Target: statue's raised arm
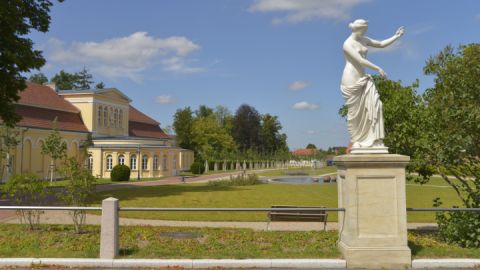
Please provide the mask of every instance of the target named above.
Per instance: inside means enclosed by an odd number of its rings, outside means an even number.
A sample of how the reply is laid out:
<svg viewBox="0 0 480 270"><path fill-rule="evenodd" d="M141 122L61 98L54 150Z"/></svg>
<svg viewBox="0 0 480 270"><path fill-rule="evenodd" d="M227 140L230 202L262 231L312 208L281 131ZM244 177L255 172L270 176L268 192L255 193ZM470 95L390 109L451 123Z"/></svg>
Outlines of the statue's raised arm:
<svg viewBox="0 0 480 270"><path fill-rule="evenodd" d="M343 45L343 50L346 62L341 81L341 89L348 111L347 118L348 128L353 146L351 153L389 153L383 143L384 133L383 110L382 103L372 77L365 73L365 67L376 71L382 76L387 76L383 69L371 62L367 59L368 47L384 48L392 44L402 36L405 32L404 27L400 27L392 37L381 41L376 40L366 37L365 34L368 28L368 21L360 19L348 24L352 30L352 34L346 39Z"/></svg>

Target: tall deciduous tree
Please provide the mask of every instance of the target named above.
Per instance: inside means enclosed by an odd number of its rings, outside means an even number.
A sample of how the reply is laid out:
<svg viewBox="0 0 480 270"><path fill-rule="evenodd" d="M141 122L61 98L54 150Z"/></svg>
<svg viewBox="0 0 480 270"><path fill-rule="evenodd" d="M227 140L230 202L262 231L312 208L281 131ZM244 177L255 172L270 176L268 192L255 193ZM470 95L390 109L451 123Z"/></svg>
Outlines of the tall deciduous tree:
<svg viewBox="0 0 480 270"><path fill-rule="evenodd" d="M235 140L241 151L245 152L246 150L250 149L258 151L260 145L260 141L261 117L257 110L253 107L246 104L242 104L237 110L234 116L233 123L232 134Z"/></svg>
<svg viewBox="0 0 480 270"><path fill-rule="evenodd" d="M60 71L60 72L56 74L51 78L51 82L55 83L56 88L59 90L65 90L76 89L78 80L79 78L77 74L75 73L69 73L63 70Z"/></svg>
<svg viewBox="0 0 480 270"><path fill-rule="evenodd" d="M43 84L48 82L48 78L42 73L36 73L38 74L34 74L29 77L28 81L40 84Z"/></svg>
<svg viewBox="0 0 480 270"><path fill-rule="evenodd" d="M208 117L199 117L194 120L192 127L192 141L199 156L198 160L206 160L210 158L221 158L227 156L229 152L232 152L236 150L235 143L231 135L227 131L219 125L215 117L213 115Z"/></svg>
<svg viewBox="0 0 480 270"><path fill-rule="evenodd" d="M174 116L173 128L175 132L177 142L180 147L193 150L192 137L192 127L194 118L193 117L193 113L189 106L185 108L177 110Z"/></svg>
<svg viewBox="0 0 480 270"><path fill-rule="evenodd" d="M32 29L44 33L48 31L50 23L50 18L49 14L52 3L48 0L25 0L23 1L0 1L0 98L0 117L6 125L13 126L20 119L14 110L14 103L20 99L18 92L26 88L25 78L22 73L30 72L33 69L39 69L45 64L45 60L42 55L41 51L33 49L33 44L32 40L26 37Z"/></svg>

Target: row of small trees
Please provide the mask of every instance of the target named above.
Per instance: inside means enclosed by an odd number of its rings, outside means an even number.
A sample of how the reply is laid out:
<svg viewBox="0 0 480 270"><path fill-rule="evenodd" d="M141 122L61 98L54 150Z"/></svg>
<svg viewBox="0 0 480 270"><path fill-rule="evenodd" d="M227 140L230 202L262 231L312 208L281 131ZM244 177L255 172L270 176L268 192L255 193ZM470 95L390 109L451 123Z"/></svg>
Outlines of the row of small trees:
<svg viewBox="0 0 480 270"><path fill-rule="evenodd" d="M54 171L58 170L59 174L67 181L63 189L54 189L50 188L48 182L42 179L38 176L30 172L14 175L10 177L4 187L4 196L13 201L15 205L40 206L48 205L50 201L57 200L61 201L64 205L77 206L87 206L91 198L95 191L95 179L89 171L80 160L83 157L67 157L66 152L67 148L54 124L54 129L50 133L42 146L42 153L50 156L52 161L51 166L50 185L52 185ZM40 217L43 211L39 210L18 210L17 214L21 222L29 225L30 230L38 228ZM85 222L86 212L83 210L74 210L69 212L74 225L75 232L80 233ZM55 164L60 160L60 166L56 169ZM83 144L85 151L87 142L84 142Z"/></svg>

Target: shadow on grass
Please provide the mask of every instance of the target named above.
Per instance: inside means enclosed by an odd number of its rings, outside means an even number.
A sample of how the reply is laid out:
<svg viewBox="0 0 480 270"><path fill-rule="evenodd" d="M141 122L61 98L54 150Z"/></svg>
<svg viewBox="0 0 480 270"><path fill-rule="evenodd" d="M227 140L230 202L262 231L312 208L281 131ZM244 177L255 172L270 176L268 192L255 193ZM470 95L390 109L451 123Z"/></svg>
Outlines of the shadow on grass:
<svg viewBox="0 0 480 270"><path fill-rule="evenodd" d="M101 203L102 200L109 197L114 197L120 200L133 200L137 198L155 198L173 196L180 195L186 193L190 193L199 192L203 193L207 192L232 191L236 191L239 189L243 190L248 189L248 186L212 186L201 184L177 184L173 185L167 185L143 187L140 187L132 189L124 189L105 191L97 192L91 202L91 203L95 204ZM263 185L262 183L257 185Z"/></svg>

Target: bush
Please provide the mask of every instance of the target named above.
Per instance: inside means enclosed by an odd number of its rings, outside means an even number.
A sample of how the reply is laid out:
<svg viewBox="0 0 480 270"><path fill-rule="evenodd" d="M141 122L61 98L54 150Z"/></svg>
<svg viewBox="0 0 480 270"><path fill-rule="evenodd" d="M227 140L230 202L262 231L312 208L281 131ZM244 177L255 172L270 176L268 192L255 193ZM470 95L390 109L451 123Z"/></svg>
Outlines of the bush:
<svg viewBox="0 0 480 270"><path fill-rule="evenodd" d="M437 212L436 215L439 231L439 235L441 239L450 244L456 244L468 248L480 248L480 213L476 212ZM442 203L438 198L434 200L434 207L439 207Z"/></svg>
<svg viewBox="0 0 480 270"><path fill-rule="evenodd" d="M74 158L68 158L61 169L61 172L68 181L63 192L57 193L57 197L67 205L76 206L88 206L91 199L95 191L95 180L90 171L83 166ZM86 211L82 210L73 210L69 211L74 225L75 233L81 233L82 229L86 222Z"/></svg>
<svg viewBox="0 0 480 270"><path fill-rule="evenodd" d="M203 174L205 171L205 167L203 162L196 161L194 162L193 162L190 168L190 171L195 174Z"/></svg>
<svg viewBox="0 0 480 270"><path fill-rule="evenodd" d="M46 201L48 194L47 182L35 175L30 173L25 173L12 176L5 185L4 189L7 197L11 199L14 203L14 205L21 206L42 206L46 205ZM32 230L38 227L39 223L40 217L44 212L40 210L17 210L16 213L19 218L21 223L28 224L30 229Z"/></svg>
<svg viewBox="0 0 480 270"><path fill-rule="evenodd" d="M260 184L263 182L261 182L256 174L250 174L244 175L246 174L242 174L234 177L232 176L231 175L229 180L209 181L208 184L210 186L243 186Z"/></svg>
<svg viewBox="0 0 480 270"><path fill-rule="evenodd" d="M130 177L130 169L127 165L123 165L119 164L115 166L114 167L111 172L111 180L114 181L129 181Z"/></svg>

